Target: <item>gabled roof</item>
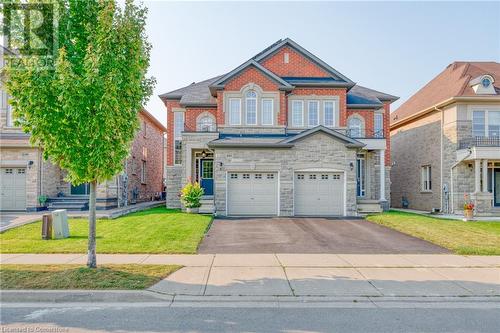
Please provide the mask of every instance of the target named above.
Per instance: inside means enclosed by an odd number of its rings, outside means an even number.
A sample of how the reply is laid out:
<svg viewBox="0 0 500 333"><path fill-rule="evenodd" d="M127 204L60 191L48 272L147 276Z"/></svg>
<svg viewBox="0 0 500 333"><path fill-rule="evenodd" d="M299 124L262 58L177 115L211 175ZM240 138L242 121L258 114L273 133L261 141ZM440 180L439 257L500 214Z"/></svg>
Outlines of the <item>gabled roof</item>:
<svg viewBox="0 0 500 333"><path fill-rule="evenodd" d="M314 134L320 132L324 133L333 137L345 143L347 147L356 148L360 148L365 146L365 144L361 142L347 136L335 130L330 129L321 125L312 128L304 131L294 136L284 140L280 143L292 143L303 138Z"/></svg>
<svg viewBox="0 0 500 333"><path fill-rule="evenodd" d="M364 87L363 86L355 85L347 94L347 108L379 108L383 107L383 102L393 102L400 98L399 97L380 92L375 90Z"/></svg>
<svg viewBox="0 0 500 333"><path fill-rule="evenodd" d="M351 86L355 86L354 82L336 70L316 56L298 44L290 38L286 38L278 41L262 51L252 58L256 61L259 62L270 56L278 51L278 50L287 45L294 49L301 54L316 64L323 69L333 77L346 83Z"/></svg>
<svg viewBox="0 0 500 333"><path fill-rule="evenodd" d="M160 99L173 99L180 100L181 106L216 106L217 104L216 100L211 94L208 87L217 80L223 76L221 75L196 83L191 84L182 88L175 90L159 95Z"/></svg>
<svg viewBox="0 0 500 333"><path fill-rule="evenodd" d="M254 60L250 59L241 65L230 72L221 77L208 86L212 95L212 96L216 96L216 91L224 88L225 83L233 77L250 67L254 67L260 71L271 79L278 83L280 89L285 90L289 90L293 89L293 86L275 74L270 71Z"/></svg>
<svg viewBox="0 0 500 333"><path fill-rule="evenodd" d="M496 62L454 62L448 66L438 75L412 96L395 111L391 115L391 124L399 122L454 97L478 97L470 85L470 80L485 74L491 75L495 80L494 87L498 94L500 94L500 63Z"/></svg>
<svg viewBox="0 0 500 333"><path fill-rule="evenodd" d="M144 108L143 107L140 111L141 114L148 119L159 129L163 132L167 132L167 130L163 125L163 124Z"/></svg>

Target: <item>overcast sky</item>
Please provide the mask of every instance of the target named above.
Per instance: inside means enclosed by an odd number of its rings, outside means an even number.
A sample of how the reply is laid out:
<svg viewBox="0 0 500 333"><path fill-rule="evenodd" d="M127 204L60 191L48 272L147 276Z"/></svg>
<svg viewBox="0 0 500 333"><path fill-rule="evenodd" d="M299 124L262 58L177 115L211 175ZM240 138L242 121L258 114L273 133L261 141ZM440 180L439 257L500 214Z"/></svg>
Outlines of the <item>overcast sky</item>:
<svg viewBox="0 0 500 333"><path fill-rule="evenodd" d="M158 95L232 70L266 47L280 39L289 37L358 84L401 97L393 106L392 111L453 61L500 61L500 2L319 2L315 3L305 2L182 2L146 1L145 5L150 9L147 28L149 39L153 46L150 73L157 78L157 86L146 108L166 125L166 110Z"/></svg>

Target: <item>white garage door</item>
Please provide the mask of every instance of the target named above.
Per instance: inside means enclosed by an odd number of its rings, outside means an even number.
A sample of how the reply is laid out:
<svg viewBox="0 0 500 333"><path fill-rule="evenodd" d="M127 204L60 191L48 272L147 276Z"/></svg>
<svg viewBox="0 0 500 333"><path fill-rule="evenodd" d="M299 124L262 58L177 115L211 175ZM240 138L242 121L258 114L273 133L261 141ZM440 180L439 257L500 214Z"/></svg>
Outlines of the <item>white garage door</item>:
<svg viewBox="0 0 500 333"><path fill-rule="evenodd" d="M26 168L1 168L0 181L0 210L26 210Z"/></svg>
<svg viewBox="0 0 500 333"><path fill-rule="evenodd" d="M277 215L278 208L278 174L270 172L238 173L228 173L228 192L227 197L228 201L227 205L228 211L228 215Z"/></svg>
<svg viewBox="0 0 500 333"><path fill-rule="evenodd" d="M295 172L294 199L294 205L295 215L319 216L344 215L343 199L344 183L342 173L314 172Z"/></svg>

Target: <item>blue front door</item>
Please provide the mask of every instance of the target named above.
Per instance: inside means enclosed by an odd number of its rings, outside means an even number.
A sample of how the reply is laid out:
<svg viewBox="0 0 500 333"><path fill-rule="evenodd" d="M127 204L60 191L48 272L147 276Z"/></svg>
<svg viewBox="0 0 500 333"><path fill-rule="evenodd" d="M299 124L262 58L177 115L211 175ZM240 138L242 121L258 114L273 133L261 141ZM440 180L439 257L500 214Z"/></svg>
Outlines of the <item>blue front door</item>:
<svg viewBox="0 0 500 333"><path fill-rule="evenodd" d="M200 170L201 186L204 190L204 195L213 195L213 160L211 159L202 159L200 162L201 166Z"/></svg>

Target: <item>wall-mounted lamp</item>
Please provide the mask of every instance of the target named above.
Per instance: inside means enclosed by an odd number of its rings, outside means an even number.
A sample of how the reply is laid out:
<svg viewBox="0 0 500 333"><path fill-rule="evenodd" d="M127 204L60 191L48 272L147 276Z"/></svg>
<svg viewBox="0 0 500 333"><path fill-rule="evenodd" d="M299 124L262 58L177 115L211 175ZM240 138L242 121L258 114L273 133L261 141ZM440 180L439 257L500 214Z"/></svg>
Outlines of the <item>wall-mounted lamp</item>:
<svg viewBox="0 0 500 333"><path fill-rule="evenodd" d="M354 163L352 162L350 162L349 166L351 171L355 170L354 169Z"/></svg>
<svg viewBox="0 0 500 333"><path fill-rule="evenodd" d="M28 163L28 168L30 168L34 165L34 161L30 160Z"/></svg>
<svg viewBox="0 0 500 333"><path fill-rule="evenodd" d="M204 159L207 155L207 154L204 149L201 154L201 155Z"/></svg>
<svg viewBox="0 0 500 333"><path fill-rule="evenodd" d="M391 164L392 167L396 166L397 162L396 164L396 161L393 161Z"/></svg>

